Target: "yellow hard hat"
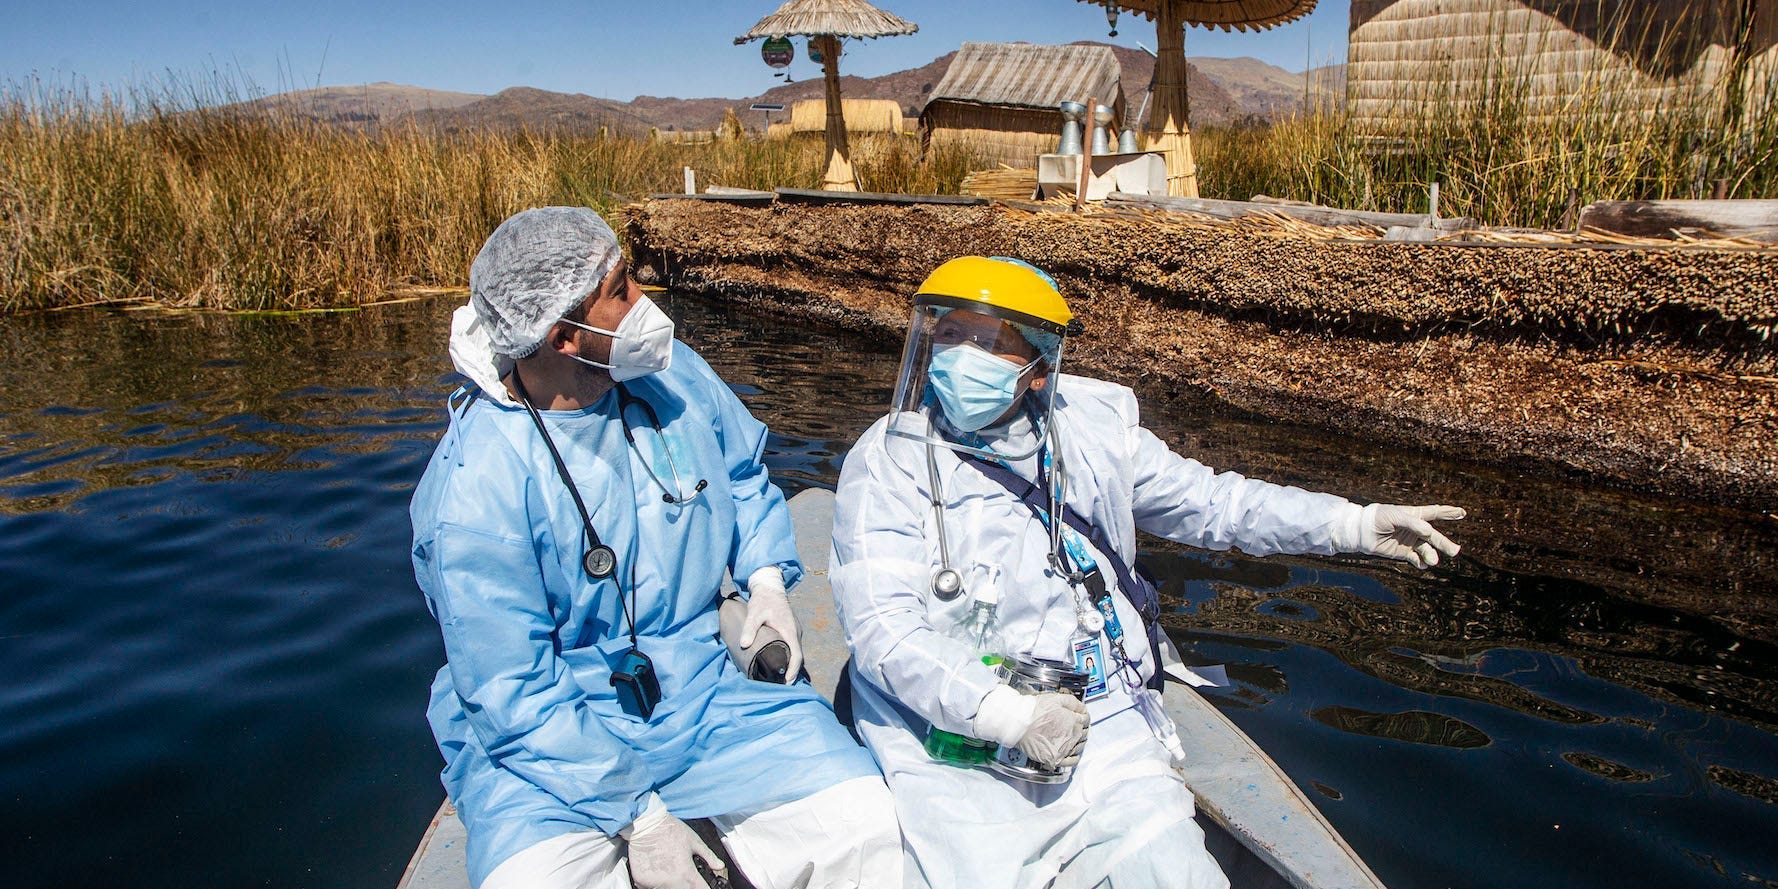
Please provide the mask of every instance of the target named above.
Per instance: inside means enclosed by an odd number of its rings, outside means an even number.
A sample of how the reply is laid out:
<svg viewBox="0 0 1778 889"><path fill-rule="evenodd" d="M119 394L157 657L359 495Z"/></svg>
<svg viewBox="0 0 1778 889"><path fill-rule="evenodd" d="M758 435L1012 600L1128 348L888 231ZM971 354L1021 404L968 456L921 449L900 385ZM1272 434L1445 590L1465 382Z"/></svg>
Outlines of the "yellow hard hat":
<svg viewBox="0 0 1778 889"><path fill-rule="evenodd" d="M916 305L929 305L978 311L1058 335L1073 333L1069 328L1073 315L1051 278L1039 269L1019 260L998 257L966 256L947 261L932 272L919 287L915 299Z"/></svg>

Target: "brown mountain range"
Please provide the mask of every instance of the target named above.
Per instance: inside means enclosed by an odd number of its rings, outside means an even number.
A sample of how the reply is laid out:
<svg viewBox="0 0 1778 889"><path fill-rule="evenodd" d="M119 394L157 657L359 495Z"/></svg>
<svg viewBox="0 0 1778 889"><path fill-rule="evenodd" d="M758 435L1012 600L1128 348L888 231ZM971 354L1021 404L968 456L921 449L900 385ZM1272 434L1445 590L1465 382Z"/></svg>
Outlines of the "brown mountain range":
<svg viewBox="0 0 1778 889"><path fill-rule="evenodd" d="M748 108L753 103L786 104L822 97L824 84L816 77L777 86L751 98L682 98L639 96L630 102L523 87L510 88L490 97L383 83L287 92L257 100L253 106L282 108L314 119L358 127L410 119L453 131L486 128L519 128L589 132L602 127L623 135L640 135L652 128L664 130L711 130L732 109L750 129L760 128L764 117ZM1302 107L1305 77L1311 85L1334 83L1341 66L1298 75L1252 58L1228 59L1193 59L1188 81L1194 126L1262 121ZM850 98L894 99L909 119L916 118L956 54L952 52L922 66L877 77L842 76L842 93ZM1140 50L1112 46L1122 69L1126 97L1133 114L1142 107L1153 70L1153 58Z"/></svg>

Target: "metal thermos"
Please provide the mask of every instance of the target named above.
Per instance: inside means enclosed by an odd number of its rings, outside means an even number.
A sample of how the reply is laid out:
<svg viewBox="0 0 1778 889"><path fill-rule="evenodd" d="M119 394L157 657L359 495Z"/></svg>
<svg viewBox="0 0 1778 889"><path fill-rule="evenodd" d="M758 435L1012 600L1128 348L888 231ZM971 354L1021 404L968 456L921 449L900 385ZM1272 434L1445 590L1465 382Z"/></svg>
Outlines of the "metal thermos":
<svg viewBox="0 0 1778 889"><path fill-rule="evenodd" d="M1098 105L1096 109L1093 123L1092 152L1094 156L1102 156L1112 153L1112 147L1110 127L1113 121L1113 112L1108 106Z"/></svg>
<svg viewBox="0 0 1778 889"><path fill-rule="evenodd" d="M1083 698L1090 677L1069 663L1033 658L1005 657L997 667L1005 683L1023 694L1058 692L1069 694L1079 699ZM1016 747L1002 745L991 767L999 773L1032 783L1053 784L1066 782L1071 776L1074 767L1054 766L1032 760Z"/></svg>
<svg viewBox="0 0 1778 889"><path fill-rule="evenodd" d="M1077 156L1082 154L1083 148L1082 126L1086 116L1086 107L1080 103L1066 101L1059 104L1059 109L1064 121L1059 147L1056 154L1066 156Z"/></svg>

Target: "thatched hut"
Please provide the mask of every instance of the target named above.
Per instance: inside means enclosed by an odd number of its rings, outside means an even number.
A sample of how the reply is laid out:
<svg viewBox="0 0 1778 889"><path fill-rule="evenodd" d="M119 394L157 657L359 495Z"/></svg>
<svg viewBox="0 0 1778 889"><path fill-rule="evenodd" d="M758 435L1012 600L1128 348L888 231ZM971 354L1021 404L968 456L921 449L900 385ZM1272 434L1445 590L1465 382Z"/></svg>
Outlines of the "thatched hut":
<svg viewBox="0 0 1778 889"><path fill-rule="evenodd" d="M842 106L845 129L849 134L862 133L878 133L899 134L903 132L904 118L899 102L883 99L842 99ZM825 133L827 109L823 98L797 101L790 107L790 120L786 126L768 134L774 138L807 135L821 136Z"/></svg>
<svg viewBox="0 0 1778 889"><path fill-rule="evenodd" d="M920 118L921 134L928 147L954 141L972 143L993 159L1017 167L1034 168L1036 155L1056 150L1063 123L1058 105L1065 101L1083 102L1091 98L1113 109L1120 129L1126 111L1119 64L1109 47L1078 45L1061 46L965 42L930 96Z"/></svg>
<svg viewBox="0 0 1778 889"><path fill-rule="evenodd" d="M1378 135L1396 131L1445 105L1503 98L1523 106L1530 115L1657 113L1664 108L1719 108L1732 120L1755 114L1774 98L1771 79L1778 66L1778 0L1473 0L1459 5L1437 0L1351 0L1347 73L1352 114L1362 128Z"/></svg>

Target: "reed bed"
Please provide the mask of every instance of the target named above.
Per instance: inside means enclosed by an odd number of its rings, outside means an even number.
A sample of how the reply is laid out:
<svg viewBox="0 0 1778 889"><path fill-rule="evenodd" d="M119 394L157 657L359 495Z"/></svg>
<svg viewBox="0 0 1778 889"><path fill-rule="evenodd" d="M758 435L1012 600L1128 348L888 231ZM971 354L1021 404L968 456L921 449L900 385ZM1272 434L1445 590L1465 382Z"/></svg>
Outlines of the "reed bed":
<svg viewBox="0 0 1778 889"><path fill-rule="evenodd" d="M818 187L825 164L821 142L723 140L697 145L533 132L442 133L409 125L351 130L265 109L244 113L197 95L91 99L39 89L0 97L0 312L128 302L237 310L286 310L359 305L407 288L461 287L480 243L503 218L528 206L583 204L604 210L649 193L681 190L686 165L697 171L699 183L755 188ZM967 171L982 164L966 147L950 149L922 162L917 141L904 136L855 136L852 157L866 190L955 193Z"/></svg>
<svg viewBox="0 0 1778 889"><path fill-rule="evenodd" d="M360 305L405 289L463 286L469 261L495 224L520 208L549 204L585 204L605 211L644 194L682 190L684 166L696 170L699 185L818 188L826 164L821 140L716 138L692 144L574 134L501 130L447 133L411 125L340 128L262 105L249 114L225 88L169 88L149 97L99 98L34 86L0 91L0 312L136 301L200 308L286 310ZM1768 88L1737 91L1737 105L1706 89L1630 90L1608 69L1577 74L1554 112L1536 71L1505 57L1483 78L1428 77L1384 133L1373 108L1357 118L1347 102L1322 105L1264 127L1200 129L1196 146L1204 195L1243 200L1259 194L1361 210L1425 212L1432 183L1442 187L1438 212L1498 226L1570 230L1582 204L1593 200L1778 196L1778 72L1766 73ZM853 162L866 191L955 194L971 171L994 171L990 146L941 141L923 157L916 138L861 133L852 137Z"/></svg>

